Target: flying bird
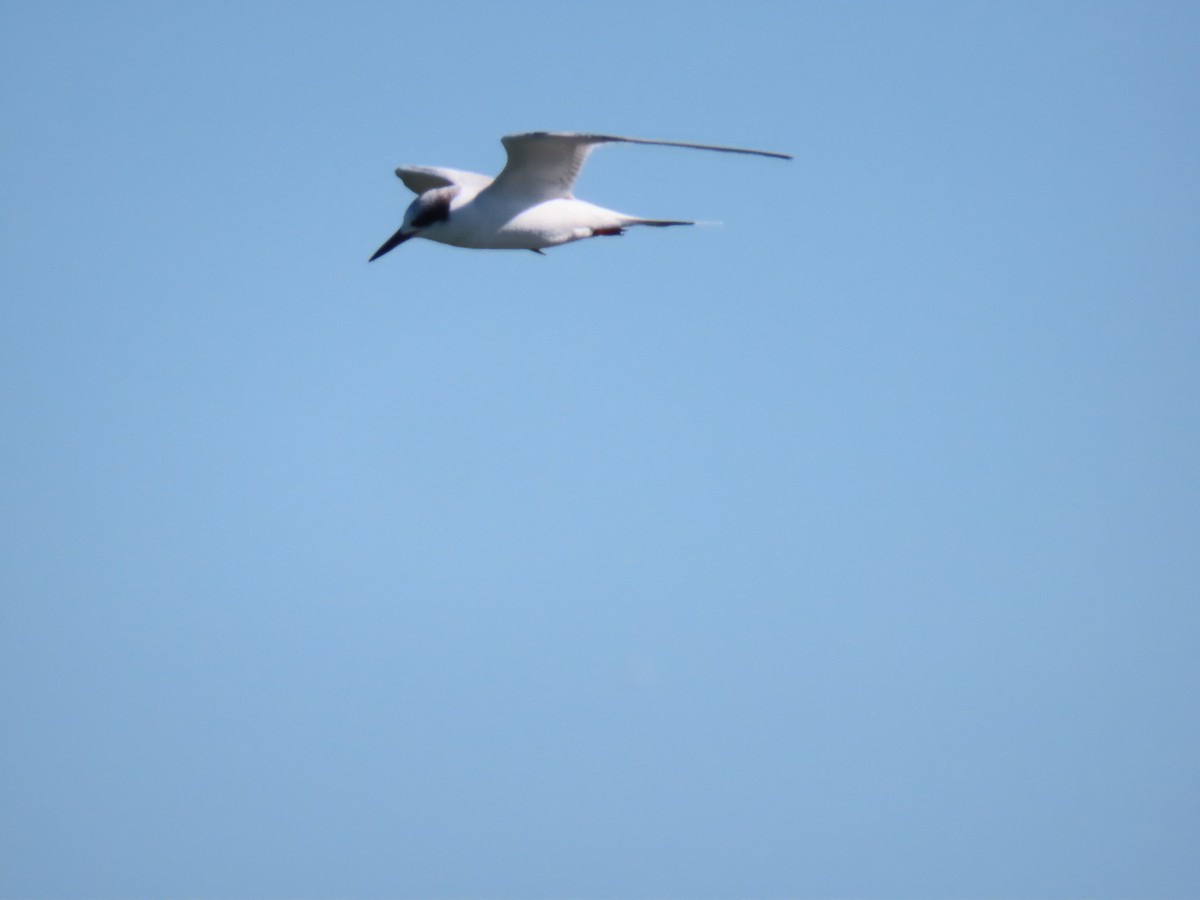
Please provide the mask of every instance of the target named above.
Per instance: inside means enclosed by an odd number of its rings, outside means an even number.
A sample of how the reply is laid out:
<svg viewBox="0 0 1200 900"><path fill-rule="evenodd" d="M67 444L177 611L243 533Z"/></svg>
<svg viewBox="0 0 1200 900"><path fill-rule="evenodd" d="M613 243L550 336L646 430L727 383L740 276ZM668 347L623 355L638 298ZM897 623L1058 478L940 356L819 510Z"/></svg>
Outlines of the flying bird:
<svg viewBox="0 0 1200 900"><path fill-rule="evenodd" d="M609 143L645 144L791 159L789 154L735 147L591 134L536 132L502 137L507 156L506 167L494 178L475 173L438 167L406 166L394 170L399 179L418 196L406 210L401 227L369 258L373 261L411 238L419 237L454 246L477 249L523 249L541 253L543 249L591 237L621 235L628 227L640 225L658 227L696 224L692 221L652 219L618 213L575 198L570 191L590 152L596 146Z"/></svg>

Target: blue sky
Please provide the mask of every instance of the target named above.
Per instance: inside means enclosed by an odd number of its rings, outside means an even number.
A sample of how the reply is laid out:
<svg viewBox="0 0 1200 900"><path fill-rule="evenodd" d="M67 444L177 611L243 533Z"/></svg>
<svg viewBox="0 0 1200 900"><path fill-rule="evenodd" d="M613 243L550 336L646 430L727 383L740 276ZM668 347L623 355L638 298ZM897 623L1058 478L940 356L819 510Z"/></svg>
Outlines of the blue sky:
<svg viewBox="0 0 1200 900"><path fill-rule="evenodd" d="M4 4L0 9L0 279L3 503L0 507L0 895L30 897L1200 897L1200 166L1200 6L1168 3L690 4ZM794 163L626 145L598 149L576 187L580 197L640 215L721 220L721 227L641 231L535 254L463 251L416 240L367 266L410 199L391 171L405 162L498 171L503 133L573 129L763 147L796 154Z"/></svg>

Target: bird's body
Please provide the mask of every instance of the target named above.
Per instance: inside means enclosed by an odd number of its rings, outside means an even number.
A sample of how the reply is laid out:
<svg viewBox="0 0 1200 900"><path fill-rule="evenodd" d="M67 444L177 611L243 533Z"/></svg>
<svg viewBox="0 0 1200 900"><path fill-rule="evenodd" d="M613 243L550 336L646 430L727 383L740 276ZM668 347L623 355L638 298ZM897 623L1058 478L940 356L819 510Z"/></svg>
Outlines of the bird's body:
<svg viewBox="0 0 1200 900"><path fill-rule="evenodd" d="M497 195L485 190L476 192L464 187L451 199L448 216L421 229L419 237L454 246L475 249L518 249L539 250L641 223L641 220L573 198L555 198L530 206L524 206L503 194Z"/></svg>
<svg viewBox="0 0 1200 900"><path fill-rule="evenodd" d="M608 136L538 132L502 138L508 154L507 166L495 178L454 169L412 166L397 168L396 175L418 196L407 209L402 227L370 258L375 259L414 236L470 249L520 249L537 251L585 238L621 234L628 227L639 225L661 226L694 224L690 221L651 219L620 213L574 198L570 190L590 150L598 144L616 142L667 145L791 159L788 155L758 150Z"/></svg>

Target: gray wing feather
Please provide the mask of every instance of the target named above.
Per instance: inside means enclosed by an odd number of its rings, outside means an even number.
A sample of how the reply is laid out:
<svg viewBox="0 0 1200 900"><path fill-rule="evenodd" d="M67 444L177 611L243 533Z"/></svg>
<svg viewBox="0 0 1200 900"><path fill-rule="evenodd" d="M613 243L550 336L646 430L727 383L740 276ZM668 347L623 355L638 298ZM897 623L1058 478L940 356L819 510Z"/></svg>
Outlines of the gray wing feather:
<svg viewBox="0 0 1200 900"><path fill-rule="evenodd" d="M493 183L493 191L509 193L538 201L571 197L571 190L592 148L604 143L627 143L676 147L789 159L790 155L776 152L736 147L596 134L547 132L533 132L506 136L502 139L508 158L506 165Z"/></svg>
<svg viewBox="0 0 1200 900"><path fill-rule="evenodd" d="M506 192L536 202L557 198L570 198L573 185L589 153L597 143L582 135L537 133L504 136L502 141L507 153L507 163L493 183L493 192Z"/></svg>
<svg viewBox="0 0 1200 900"><path fill-rule="evenodd" d="M472 186L482 188L491 184L492 178L482 174L446 168L418 166L404 166L396 169L395 174L410 190L419 195L436 188L452 186Z"/></svg>
<svg viewBox="0 0 1200 900"><path fill-rule="evenodd" d="M780 152L729 146L620 136L593 134L580 134L542 132L516 136L519 137L549 137L573 139L593 144L612 143L626 143L678 147L748 155L754 155L787 160L793 159L792 155Z"/></svg>

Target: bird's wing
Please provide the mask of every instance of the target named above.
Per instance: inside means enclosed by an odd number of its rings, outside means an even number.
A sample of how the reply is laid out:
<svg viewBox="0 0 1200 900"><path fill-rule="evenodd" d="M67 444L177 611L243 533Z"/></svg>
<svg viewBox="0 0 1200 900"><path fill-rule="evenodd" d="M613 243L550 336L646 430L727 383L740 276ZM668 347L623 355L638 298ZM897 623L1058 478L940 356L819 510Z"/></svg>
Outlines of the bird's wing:
<svg viewBox="0 0 1200 900"><path fill-rule="evenodd" d="M791 159L790 155L776 152L724 146L595 134L535 132L506 136L501 140L507 152L507 163L493 183L492 191L510 193L538 202L556 198L570 198L572 187L591 149L603 143L630 143L678 147Z"/></svg>
<svg viewBox="0 0 1200 900"><path fill-rule="evenodd" d="M419 195L431 189L450 186L473 186L481 189L492 183L492 178L481 174L445 168L418 166L404 166L396 169L395 174L410 190Z"/></svg>

